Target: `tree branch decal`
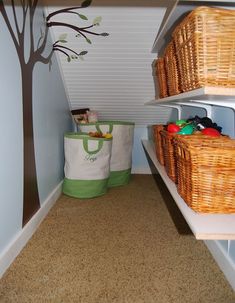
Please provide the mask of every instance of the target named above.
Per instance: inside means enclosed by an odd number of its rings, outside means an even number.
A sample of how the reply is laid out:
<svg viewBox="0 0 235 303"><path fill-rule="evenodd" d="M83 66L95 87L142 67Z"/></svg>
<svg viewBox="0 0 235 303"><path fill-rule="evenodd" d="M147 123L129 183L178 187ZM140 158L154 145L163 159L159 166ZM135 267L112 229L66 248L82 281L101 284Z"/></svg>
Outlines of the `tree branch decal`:
<svg viewBox="0 0 235 303"><path fill-rule="evenodd" d="M70 57L68 53L64 51L59 48L55 48L57 47L53 48L55 50L53 51L58 51L62 53L67 56L69 62L70 58L69 60Z"/></svg>
<svg viewBox="0 0 235 303"><path fill-rule="evenodd" d="M81 28L67 23L59 22L51 22L47 23L48 28L49 27L58 26L67 27L72 29L77 32L81 34L83 33L87 33L93 35L100 36L109 35L106 33L96 33L91 31L87 31L85 28Z"/></svg>
<svg viewBox="0 0 235 303"><path fill-rule="evenodd" d="M48 64L50 61L52 57L54 50L52 49L50 53L47 57L40 55L39 54L37 62L40 62L44 64Z"/></svg>
<svg viewBox="0 0 235 303"><path fill-rule="evenodd" d="M22 224L25 225L40 207L40 203L38 191L34 145L33 126L33 105L32 101L33 93L33 70L36 63L39 62L50 65L53 54L56 50L66 56L69 62L73 59L82 58L88 51L79 52L61 44L67 43L66 36L60 37L51 47L47 43L49 28L55 26L61 26L68 29L72 29L76 34L76 36L82 36L89 44L91 42L87 35L104 36L108 36L108 33L97 33L91 29L99 25L101 21L101 17L96 17L91 25L85 27L81 27L67 23L51 21L52 17L68 13L77 15L79 19L87 21L88 17L75 11L89 7L92 1L88 0L83 1L80 6L71 7L58 10L53 12L46 17L44 26L40 30L41 33L36 46L34 38L34 23L35 13L40 1L38 0L17 0L17 6L15 0L10 1L12 8L13 20L9 18L4 7L9 5L9 0L0 0L0 14L5 22L7 28L14 44L17 53L21 68L22 90L23 124L23 137L24 163L23 168L24 172L23 187L23 215ZM22 24L16 19L20 3L22 11L21 11ZM25 39L28 32L29 36L28 51L25 50ZM50 47L49 55L45 55L44 51ZM12 20L15 24L15 28L12 24Z"/></svg>
<svg viewBox="0 0 235 303"><path fill-rule="evenodd" d="M0 1L0 13L1 13L6 24L12 39L16 49L17 53L19 53L19 45L14 33L7 15L6 12L3 1L1 0Z"/></svg>
<svg viewBox="0 0 235 303"><path fill-rule="evenodd" d="M13 13L15 23L18 36L19 37L20 36L20 32L18 22L16 15L15 7L14 2L14 0L11 0Z"/></svg>
<svg viewBox="0 0 235 303"><path fill-rule="evenodd" d="M63 13L71 13L71 11L78 9L84 8L90 6L90 5L92 1L90 0L86 0L88 1L84 1L81 5L81 6L72 7L59 10L56 11L48 15L48 18L47 16L46 20L48 23L49 21L53 16Z"/></svg>

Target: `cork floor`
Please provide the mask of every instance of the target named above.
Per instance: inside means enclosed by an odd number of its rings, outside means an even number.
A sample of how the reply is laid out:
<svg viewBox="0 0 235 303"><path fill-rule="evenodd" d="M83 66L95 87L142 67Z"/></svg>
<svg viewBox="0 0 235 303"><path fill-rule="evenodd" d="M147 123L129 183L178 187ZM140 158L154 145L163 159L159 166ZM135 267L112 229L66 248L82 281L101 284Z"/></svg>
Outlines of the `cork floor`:
<svg viewBox="0 0 235 303"><path fill-rule="evenodd" d="M95 199L81 200L62 196L55 205L32 238L0 281L0 303L54 302L96 303L225 303L235 303L235 294L202 241L195 240L179 214L171 197L158 176L157 181L150 175L134 175L129 185L110 189L106 195Z"/></svg>

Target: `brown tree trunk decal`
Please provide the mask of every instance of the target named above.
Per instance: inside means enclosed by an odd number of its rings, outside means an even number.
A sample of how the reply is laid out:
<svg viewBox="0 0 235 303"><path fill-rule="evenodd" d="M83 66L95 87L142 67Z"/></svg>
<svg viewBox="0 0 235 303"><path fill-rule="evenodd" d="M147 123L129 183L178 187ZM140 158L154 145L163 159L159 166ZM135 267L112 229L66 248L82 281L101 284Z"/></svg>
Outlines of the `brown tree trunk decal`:
<svg viewBox="0 0 235 303"><path fill-rule="evenodd" d="M86 16L76 12L73 10L81 9L87 7L91 4L91 0L86 0L81 3L81 6L67 8L56 11L47 16L45 20L44 29L41 29L41 36L36 46L33 29L34 25L35 12L38 5L39 0L0 0L0 14L2 15L14 44L19 60L21 68L22 82L23 121L24 159L24 177L23 200L23 225L25 225L40 207L39 195L38 191L35 156L34 145L33 122L33 102L32 98L33 84L33 70L36 63L39 62L46 64L50 62L53 52L58 51L64 54L69 62L83 56L88 52L84 51L79 53L60 43L67 43L65 36L59 39L54 43L50 52L46 57L43 55L47 42L49 27L60 26L71 29L91 44L91 40L86 35L108 36L108 33L96 33L90 30L99 24L102 18L98 17L93 20L93 24L85 27L79 27L70 24L50 21L53 16L66 13L75 14L82 20L87 20ZM10 3L11 3L14 24L12 24L12 19L9 19L4 6ZM25 36L29 29L29 43L28 47L29 55L26 60L25 51ZM18 22L16 7L22 8L23 22Z"/></svg>
<svg viewBox="0 0 235 303"><path fill-rule="evenodd" d="M23 225L25 225L32 216L40 207L40 203L39 198L37 181L36 174L36 165L34 147L33 122L32 94L32 67L26 65L22 67L22 90L23 112L23 120L24 122L23 127L24 141L23 145L24 149L24 175L23 206Z"/></svg>

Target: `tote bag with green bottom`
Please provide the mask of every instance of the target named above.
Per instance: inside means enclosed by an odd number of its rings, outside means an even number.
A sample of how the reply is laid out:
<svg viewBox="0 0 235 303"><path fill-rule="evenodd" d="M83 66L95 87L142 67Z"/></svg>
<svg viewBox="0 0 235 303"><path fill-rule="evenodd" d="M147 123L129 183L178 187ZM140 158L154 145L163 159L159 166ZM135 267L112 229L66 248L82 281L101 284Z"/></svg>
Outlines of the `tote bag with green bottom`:
<svg viewBox="0 0 235 303"><path fill-rule="evenodd" d="M70 196L80 198L90 198L102 195L107 192L109 173L110 175L110 163L112 143L112 138L95 138L83 133L66 133L64 137L65 161L64 171L65 175L63 186L63 193Z"/></svg>
<svg viewBox="0 0 235 303"><path fill-rule="evenodd" d="M110 175L108 185L110 187L120 186L129 183L130 178L131 174L132 158L132 154L134 131L134 123L130 122L118 121L98 121L100 122L93 123L79 124L80 130L86 132L94 132L111 133L113 137L112 152L111 156L110 171Z"/></svg>

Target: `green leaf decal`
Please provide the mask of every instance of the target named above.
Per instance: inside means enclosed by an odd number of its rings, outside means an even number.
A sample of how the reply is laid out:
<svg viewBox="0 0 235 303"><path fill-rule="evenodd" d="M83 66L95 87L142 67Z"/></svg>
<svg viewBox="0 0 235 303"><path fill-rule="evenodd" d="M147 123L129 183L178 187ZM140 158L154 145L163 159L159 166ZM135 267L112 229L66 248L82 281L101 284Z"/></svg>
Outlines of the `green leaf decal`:
<svg viewBox="0 0 235 303"><path fill-rule="evenodd" d="M87 51L83 51L79 53L79 56L83 56L87 54L89 52Z"/></svg>
<svg viewBox="0 0 235 303"><path fill-rule="evenodd" d="M91 40L87 38L86 39L87 43L92 44Z"/></svg>
<svg viewBox="0 0 235 303"><path fill-rule="evenodd" d="M102 20L102 17L100 16L98 17L96 17L93 21L93 25L95 26L99 26Z"/></svg>
<svg viewBox="0 0 235 303"><path fill-rule="evenodd" d="M71 62L71 59L69 55L67 58L68 63L69 62Z"/></svg>
<svg viewBox="0 0 235 303"><path fill-rule="evenodd" d="M59 40L66 40L67 36L67 35L68 34L64 33L60 35L58 39Z"/></svg>
<svg viewBox="0 0 235 303"><path fill-rule="evenodd" d="M67 41L65 40L58 40L62 43L67 43Z"/></svg>
<svg viewBox="0 0 235 303"><path fill-rule="evenodd" d="M90 6L90 5L92 2L92 0L84 0L86 1L82 2L81 7L84 7L82 8L86 7Z"/></svg>
<svg viewBox="0 0 235 303"><path fill-rule="evenodd" d="M88 18L84 15L78 13L78 15L81 19L86 20L88 20Z"/></svg>

